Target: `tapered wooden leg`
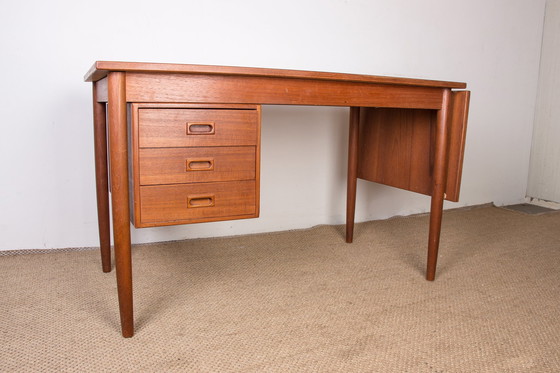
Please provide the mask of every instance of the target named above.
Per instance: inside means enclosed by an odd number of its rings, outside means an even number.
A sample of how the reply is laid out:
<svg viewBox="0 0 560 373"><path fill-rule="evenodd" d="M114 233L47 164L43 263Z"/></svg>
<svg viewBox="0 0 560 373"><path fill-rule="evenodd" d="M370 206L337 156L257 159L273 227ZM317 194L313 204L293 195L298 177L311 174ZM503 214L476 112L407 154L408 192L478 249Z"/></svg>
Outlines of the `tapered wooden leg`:
<svg viewBox="0 0 560 373"><path fill-rule="evenodd" d="M126 109L125 82L125 73L119 72L111 72L108 76L108 110L109 132L110 165L111 179L113 227L117 284L122 334L125 337L132 337L134 333L133 310L131 249L128 174L127 114Z"/></svg>
<svg viewBox="0 0 560 373"><path fill-rule="evenodd" d="M447 118L448 120L448 109L451 91L447 89L444 92L442 109L438 111L437 117L436 130L435 151L432 194L431 201L429 235L426 278L430 281L434 281L435 277L440 236L444 201L447 177L448 131Z"/></svg>
<svg viewBox="0 0 560 373"><path fill-rule="evenodd" d="M349 142L348 163L347 196L346 232L346 243L352 243L353 239L355 212L357 181L358 153L359 120L360 107L350 107L349 134Z"/></svg>
<svg viewBox="0 0 560 373"><path fill-rule="evenodd" d="M95 164L96 181L97 203L98 221L100 244L101 259L103 272L111 272L110 228L109 207L108 173L107 152L106 110L106 105L97 101L97 83L93 82L93 107L94 129L94 142Z"/></svg>

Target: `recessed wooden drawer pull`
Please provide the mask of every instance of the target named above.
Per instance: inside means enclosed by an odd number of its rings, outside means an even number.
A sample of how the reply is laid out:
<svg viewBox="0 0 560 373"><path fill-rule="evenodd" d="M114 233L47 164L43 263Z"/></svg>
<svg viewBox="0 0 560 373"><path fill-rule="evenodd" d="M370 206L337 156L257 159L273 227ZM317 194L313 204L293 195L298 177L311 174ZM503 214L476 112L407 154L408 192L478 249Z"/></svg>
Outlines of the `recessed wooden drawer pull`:
<svg viewBox="0 0 560 373"><path fill-rule="evenodd" d="M215 195L195 195L193 196L188 196L187 199L187 207L190 208L210 207L214 206Z"/></svg>
<svg viewBox="0 0 560 373"><path fill-rule="evenodd" d="M187 122L187 135L213 135L215 132L215 123L213 122Z"/></svg>
<svg viewBox="0 0 560 373"><path fill-rule="evenodd" d="M187 159L186 162L186 171L213 171L214 169L214 159L212 158L203 158L205 159L200 158L202 159Z"/></svg>

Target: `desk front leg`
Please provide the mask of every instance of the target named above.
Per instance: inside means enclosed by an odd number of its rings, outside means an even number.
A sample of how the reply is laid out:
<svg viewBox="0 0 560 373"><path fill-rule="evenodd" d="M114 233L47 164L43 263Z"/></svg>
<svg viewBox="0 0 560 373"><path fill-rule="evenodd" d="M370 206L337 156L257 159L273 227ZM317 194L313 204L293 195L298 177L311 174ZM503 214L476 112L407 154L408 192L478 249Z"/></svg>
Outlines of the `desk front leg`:
<svg viewBox="0 0 560 373"><path fill-rule="evenodd" d="M125 92L125 73L119 72L111 72L108 76L108 110L109 132L110 166L112 201L113 227L116 271L121 327L123 337L132 337L134 333L133 310L132 283L131 245L130 230L129 194L128 173L128 151L126 97Z"/></svg>
<svg viewBox="0 0 560 373"><path fill-rule="evenodd" d="M430 215L426 279L430 281L434 280L435 276L440 238L444 199L447 181L448 157L448 116L451 93L450 89L445 89L443 95L442 109L438 110L437 114L434 165Z"/></svg>

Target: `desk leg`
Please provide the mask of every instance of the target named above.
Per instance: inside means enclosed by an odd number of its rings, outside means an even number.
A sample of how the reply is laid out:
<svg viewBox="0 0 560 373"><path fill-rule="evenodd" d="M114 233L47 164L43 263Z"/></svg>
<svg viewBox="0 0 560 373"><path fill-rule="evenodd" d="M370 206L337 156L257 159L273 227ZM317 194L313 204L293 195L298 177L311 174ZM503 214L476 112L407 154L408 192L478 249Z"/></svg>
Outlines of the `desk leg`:
<svg viewBox="0 0 560 373"><path fill-rule="evenodd" d="M451 90L445 89L443 95L442 109L438 110L436 128L435 155L434 163L432 195L431 202L430 219L426 279L432 282L435 278L438 252L440 237L443 208L447 178L448 156L448 109L450 102Z"/></svg>
<svg viewBox="0 0 560 373"><path fill-rule="evenodd" d="M116 271L121 327L123 337L132 337L134 333L132 286L131 244L130 235L129 189L128 182L128 165L127 120L125 85L125 73L119 72L111 72L108 76L108 109L110 164L112 199L113 229L114 238Z"/></svg>
<svg viewBox="0 0 560 373"><path fill-rule="evenodd" d="M359 120L360 107L350 107L349 134L348 170L347 189L347 203L346 226L346 243L352 243L353 239L355 212L357 181L358 153Z"/></svg>
<svg viewBox="0 0 560 373"><path fill-rule="evenodd" d="M106 107L106 104L97 102L97 83L93 82L93 108L94 130L94 141L95 163L97 202L98 222L102 268L103 272L111 272L111 267L110 229L109 206L108 171L107 154Z"/></svg>

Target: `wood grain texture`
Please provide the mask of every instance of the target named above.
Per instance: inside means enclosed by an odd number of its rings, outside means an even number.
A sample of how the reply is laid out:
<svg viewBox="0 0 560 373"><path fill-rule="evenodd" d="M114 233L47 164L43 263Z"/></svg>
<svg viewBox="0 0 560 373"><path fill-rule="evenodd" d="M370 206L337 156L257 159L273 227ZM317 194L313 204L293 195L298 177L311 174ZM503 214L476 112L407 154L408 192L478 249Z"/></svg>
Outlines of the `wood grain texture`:
<svg viewBox="0 0 560 373"><path fill-rule="evenodd" d="M437 111L431 110L369 108L362 108L359 139L358 177L367 180L423 194L430 195L432 191L433 147L433 137Z"/></svg>
<svg viewBox="0 0 560 373"><path fill-rule="evenodd" d="M355 212L356 197L357 187L358 167L359 141L360 111L360 107L350 107L349 126L349 135L348 158L347 187L347 201L346 224L346 243L352 243L353 239Z"/></svg>
<svg viewBox="0 0 560 373"><path fill-rule="evenodd" d="M435 154L435 139L437 110L385 109L387 108L362 108L360 131L358 173L358 177L367 180L427 195L432 195L433 185L433 169ZM451 93L448 120L448 162L446 176L445 199L456 203L459 199L465 143L470 91L460 91Z"/></svg>
<svg viewBox="0 0 560 373"><path fill-rule="evenodd" d="M437 112L435 139L434 157L433 178L430 211L430 218L427 259L426 280L433 281L435 277L439 246L443 211L443 206L447 181L448 168L449 126L448 118L450 110L451 96L451 90L446 89L443 93L443 108Z"/></svg>
<svg viewBox="0 0 560 373"><path fill-rule="evenodd" d="M139 112L139 131L138 135L140 147L174 147L205 146L244 146L257 144L257 130L258 118L256 110L202 109L157 109L141 108ZM199 133L188 133L189 124L213 123L213 130L211 134Z"/></svg>
<svg viewBox="0 0 560 373"><path fill-rule="evenodd" d="M140 168L140 185L175 184L179 183L210 182L245 180L254 180L256 176L256 147L205 147L171 148L148 148L139 150ZM206 170L209 159L212 164L211 170ZM191 163L191 167L187 170L187 163ZM192 162L199 162L198 167L196 163L192 166Z"/></svg>
<svg viewBox="0 0 560 373"><path fill-rule="evenodd" d="M132 337L134 332L132 284L132 274L130 228L128 169L127 111L125 97L125 73L113 72L108 76L108 96L109 100L108 107L110 166L112 201L113 231L114 237L117 284L122 335L126 337Z"/></svg>
<svg viewBox="0 0 560 373"><path fill-rule="evenodd" d="M261 150L261 125L262 121L261 114L261 107L259 104L256 108L257 116L256 114L257 120L257 143L255 151L256 161L255 187L255 209L256 209L255 213L255 217L258 217L260 213L260 182Z"/></svg>
<svg viewBox="0 0 560 373"><path fill-rule="evenodd" d="M250 105L225 105L184 103L180 104L135 103L131 105L133 161L134 169L132 175L135 195L133 221L136 227L156 226L222 220L231 215L224 201L234 201L230 198L225 198L222 190L217 196L218 204L213 209L204 209L182 218L177 222L176 210L154 207L144 200L146 195L153 200L153 195L144 191L143 185L161 185L182 183L182 188L198 188L192 183L208 185L212 182L229 181L230 193L237 189L237 181L248 180L253 182L253 189L250 194L252 209L250 214L234 212L232 219L257 217L259 213L260 141L260 106ZM214 133L207 135L189 135L187 131L188 123L204 123L213 122ZM211 159L213 171L187 170L187 161ZM157 218L146 221L146 212L150 218L152 211L159 211ZM229 187L219 184L221 189L225 190ZM161 193L167 193L168 189L163 188ZM167 218L164 213L170 214Z"/></svg>
<svg viewBox="0 0 560 373"><path fill-rule="evenodd" d="M129 175L130 205L129 203L131 221L134 225L138 221L138 217L140 206L140 178L139 174L140 170L139 141L139 125L138 104L133 103L128 106L128 120L129 122L128 127L130 136L129 141Z"/></svg>
<svg viewBox="0 0 560 373"><path fill-rule="evenodd" d="M102 265L102 270L107 273L111 271L111 253L110 230L109 190L108 163L108 150L106 120L106 103L99 103L96 99L98 91L99 82L93 83L93 110L94 132L94 145L95 163L96 185L97 203L98 223L100 243L100 249Z"/></svg>
<svg viewBox="0 0 560 373"><path fill-rule="evenodd" d="M144 73L128 73L127 78L127 102L180 102L258 104L312 105L333 106L369 106L436 109L441 108L441 89L432 87L380 84L357 82L304 79L294 79L275 77L231 76L162 73L157 75Z"/></svg>
<svg viewBox="0 0 560 373"><path fill-rule="evenodd" d="M136 215L140 214L140 177L139 138L139 109L196 109L200 110L205 109L213 109L252 110L256 113L257 123L256 129L257 137L257 176L259 171L258 167L260 151L260 106L254 105L232 105L205 103L201 104L183 103L132 103L129 107L129 118L130 123L129 128L131 134L131 138L129 142L131 154L129 158L131 188L130 186L131 204L130 208L132 221L135 225L140 222Z"/></svg>
<svg viewBox="0 0 560 373"><path fill-rule="evenodd" d="M262 68L238 67L183 64L153 63L126 62L112 61L96 61L84 77L85 81L96 81L103 78L111 71L115 71L149 73L155 73L159 74L171 72L177 74L199 74L229 76L264 77L269 77L322 80L371 83L380 84L390 84L447 88L465 88L467 84L460 82L454 82L418 79L353 74L309 71Z"/></svg>
<svg viewBox="0 0 560 373"><path fill-rule="evenodd" d="M201 103L179 102L174 103L164 102L166 103L152 102L147 103L143 102L141 103L132 103L132 105L138 109L215 109L224 110L228 109L237 110L259 110L260 106L252 104L237 104L215 103L207 103L209 102Z"/></svg>
<svg viewBox="0 0 560 373"><path fill-rule="evenodd" d="M256 217L258 213L256 201L256 182L252 181L246 181L215 183L202 183L167 185L151 186L140 186L141 209L140 213L141 217L137 227L142 227L191 223L195 223ZM210 195L215 196L213 206L205 208L189 208L187 204L189 198L195 196L207 196Z"/></svg>
<svg viewBox="0 0 560 373"><path fill-rule="evenodd" d="M449 122L448 170L446 190L446 199L455 202L459 201L460 190L462 175L463 163L466 140L466 135L468 119L468 114L470 99L470 91L458 91L452 92L450 98L451 102L450 107Z"/></svg>

